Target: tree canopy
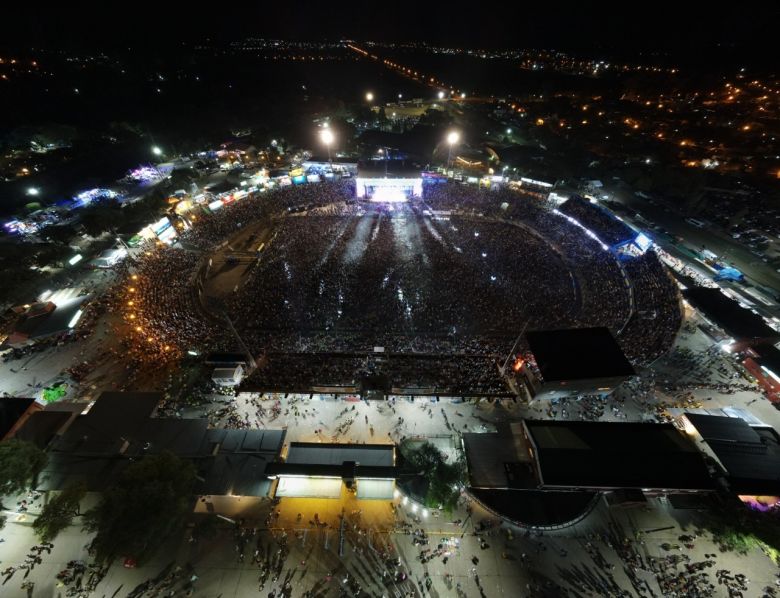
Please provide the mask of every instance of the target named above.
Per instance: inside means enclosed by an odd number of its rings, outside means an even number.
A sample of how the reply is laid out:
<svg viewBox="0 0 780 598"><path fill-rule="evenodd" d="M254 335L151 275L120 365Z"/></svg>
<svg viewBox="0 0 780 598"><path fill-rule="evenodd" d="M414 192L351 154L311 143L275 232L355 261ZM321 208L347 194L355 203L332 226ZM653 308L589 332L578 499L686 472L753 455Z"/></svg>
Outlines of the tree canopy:
<svg viewBox="0 0 780 598"><path fill-rule="evenodd" d="M153 554L169 535L181 526L189 510L192 490L195 478L195 467L190 463L168 452L146 457L128 466L122 474L116 484L106 489L99 504L85 514L86 529L96 533L90 547L96 559L101 562L110 562L119 556L131 557L140 563Z"/></svg>
<svg viewBox="0 0 780 598"><path fill-rule="evenodd" d="M47 462L47 457L44 451L32 443L16 439L0 442L0 495L6 495L17 494L26 490L34 483L36 477L43 469Z"/></svg>
<svg viewBox="0 0 780 598"><path fill-rule="evenodd" d="M713 538L723 549L745 554L754 548L759 548L771 557L776 563L780 564L780 509L775 508L766 512L762 512L745 506L741 504L734 504L709 511L705 517L705 526L713 533Z"/></svg>
<svg viewBox="0 0 780 598"><path fill-rule="evenodd" d="M51 498L43 508L41 513L33 523L33 528L42 542L49 542L55 539L62 530L70 526L74 517L80 515L80 502L86 493L88 487L82 482L76 482L65 487L63 491Z"/></svg>
<svg viewBox="0 0 780 598"><path fill-rule="evenodd" d="M463 462L459 460L449 464L444 455L431 443L426 442L417 448L408 452L405 456L409 463L427 482L427 493L425 499L425 504L430 507L451 510L456 505L460 492L460 487L463 483L465 474L465 467Z"/></svg>

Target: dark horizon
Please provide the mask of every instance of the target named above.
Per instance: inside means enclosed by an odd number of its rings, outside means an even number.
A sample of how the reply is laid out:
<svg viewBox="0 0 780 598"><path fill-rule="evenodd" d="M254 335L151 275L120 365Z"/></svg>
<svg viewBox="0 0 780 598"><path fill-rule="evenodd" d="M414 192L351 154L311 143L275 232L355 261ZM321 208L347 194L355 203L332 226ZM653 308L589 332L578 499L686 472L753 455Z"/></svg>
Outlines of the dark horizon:
<svg viewBox="0 0 780 598"><path fill-rule="evenodd" d="M204 41L222 43L253 37L267 37L295 41L332 41L345 38L383 42L426 42L433 45L490 48L552 48L566 51L606 53L617 56L656 53L691 54L707 60L701 53L725 51L739 58L750 58L752 64L772 61L772 30L780 13L780 7L740 6L703 12L700 6L654 5L651 12L612 10L602 7L518 6L489 11L481 7L476 10L403 3L393 5L393 11L375 11L345 3L326 5L300 1L293 7L251 7L214 14L174 7L137 7L118 13L101 5L77 11L70 7L49 7L44 14L17 8L8 8L0 43L8 50L15 48L38 48L80 51L111 51L129 47L146 55Z"/></svg>

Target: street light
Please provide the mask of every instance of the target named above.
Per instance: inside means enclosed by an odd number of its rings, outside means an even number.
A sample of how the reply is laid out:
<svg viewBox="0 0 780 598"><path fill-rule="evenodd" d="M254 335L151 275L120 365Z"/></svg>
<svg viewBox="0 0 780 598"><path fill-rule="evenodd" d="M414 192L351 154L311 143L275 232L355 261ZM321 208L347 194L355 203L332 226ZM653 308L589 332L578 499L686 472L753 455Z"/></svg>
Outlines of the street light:
<svg viewBox="0 0 780 598"><path fill-rule="evenodd" d="M39 189L35 187L31 187L26 190L27 194L31 196L35 196L39 195Z"/></svg>
<svg viewBox="0 0 780 598"><path fill-rule="evenodd" d="M152 153L156 156L161 156L163 153L162 149L158 146L153 146L152 149Z"/></svg>
<svg viewBox="0 0 780 598"><path fill-rule="evenodd" d="M460 133L456 131L450 131L447 136L447 142L449 146L447 167L450 168L452 146L458 143L460 139Z"/></svg>
<svg viewBox="0 0 780 598"><path fill-rule="evenodd" d="M438 99L442 100L445 96L445 95L444 91L439 91L438 94Z"/></svg>
<svg viewBox="0 0 780 598"><path fill-rule="evenodd" d="M374 98L374 96L372 92L367 92L365 98L366 96L366 99L369 103L373 102Z"/></svg>
<svg viewBox="0 0 780 598"><path fill-rule="evenodd" d="M332 161L330 151L330 146L333 142L335 138L333 132L329 129L322 129L320 132L320 138L322 142L326 145L328 153L328 157L330 165L332 171Z"/></svg>

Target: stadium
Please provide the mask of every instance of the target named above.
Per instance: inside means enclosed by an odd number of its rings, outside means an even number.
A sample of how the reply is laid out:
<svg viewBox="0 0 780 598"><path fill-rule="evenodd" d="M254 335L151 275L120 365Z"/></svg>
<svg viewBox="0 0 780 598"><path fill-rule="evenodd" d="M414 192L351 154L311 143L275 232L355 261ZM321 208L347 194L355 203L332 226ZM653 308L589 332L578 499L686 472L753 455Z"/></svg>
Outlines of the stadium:
<svg viewBox="0 0 780 598"><path fill-rule="evenodd" d="M312 392L369 396L416 395L447 397L516 397L508 364L523 361L527 351L525 331L607 327L633 366L649 363L670 348L681 322L680 293L646 239L605 210L577 196L555 206L502 187L487 189L450 182L428 184L419 179L356 179L287 186L251 194L192 218L174 246L155 244L142 255L127 283L129 300L124 308L134 359L164 363L185 355L221 351L246 352L252 365L242 388L270 392Z"/></svg>

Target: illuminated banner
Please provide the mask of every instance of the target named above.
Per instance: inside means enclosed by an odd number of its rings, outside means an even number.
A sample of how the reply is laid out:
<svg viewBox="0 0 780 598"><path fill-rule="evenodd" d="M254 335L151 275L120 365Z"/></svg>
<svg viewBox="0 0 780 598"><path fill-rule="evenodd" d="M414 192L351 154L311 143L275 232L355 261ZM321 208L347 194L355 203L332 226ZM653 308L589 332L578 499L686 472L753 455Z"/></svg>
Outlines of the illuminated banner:
<svg viewBox="0 0 780 598"><path fill-rule="evenodd" d="M165 216L150 226L155 235L159 237L162 233L172 226L170 220L166 217Z"/></svg>

